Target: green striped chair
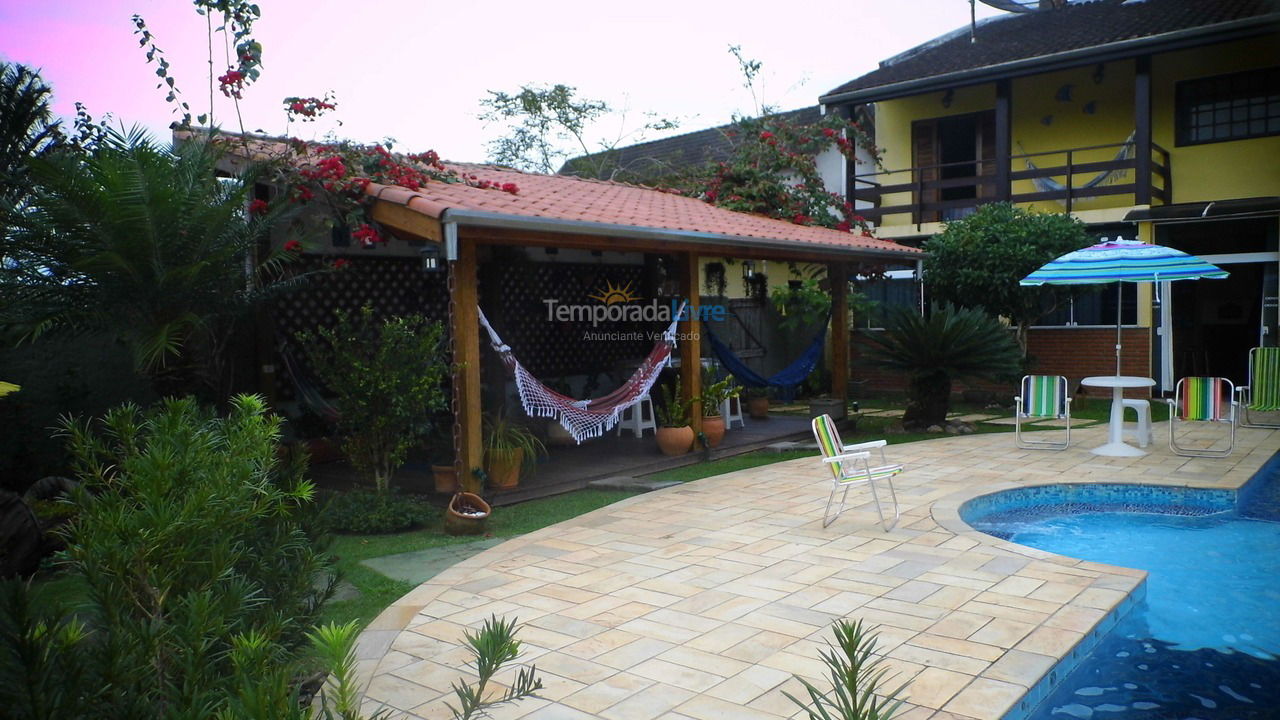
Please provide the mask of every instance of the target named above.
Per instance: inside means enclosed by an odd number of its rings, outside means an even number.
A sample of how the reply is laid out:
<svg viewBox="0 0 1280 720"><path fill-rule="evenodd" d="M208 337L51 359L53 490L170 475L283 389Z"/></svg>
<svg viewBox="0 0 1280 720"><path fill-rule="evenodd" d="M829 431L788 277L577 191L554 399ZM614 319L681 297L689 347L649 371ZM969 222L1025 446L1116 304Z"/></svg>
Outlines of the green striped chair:
<svg viewBox="0 0 1280 720"><path fill-rule="evenodd" d="M1178 381L1173 399L1167 401L1170 405L1169 436L1170 449L1177 455L1200 457L1224 457L1233 451L1235 440L1236 416L1235 388L1229 379L1218 377L1186 377ZM1178 444L1179 426L1190 422L1210 422L1227 423L1230 427L1229 443L1225 449L1217 449L1187 446Z"/></svg>
<svg viewBox="0 0 1280 720"><path fill-rule="evenodd" d="M1248 384L1237 389L1241 411L1240 425L1247 427L1270 428L1280 427L1280 422L1256 422L1250 416L1250 412L1280 412L1280 347L1256 347L1250 350L1249 360Z"/></svg>
<svg viewBox="0 0 1280 720"><path fill-rule="evenodd" d="M885 439L851 445L843 445L831 417L825 414L812 419L813 433L823 457L823 461L831 470L833 481L832 490L824 511L823 528L829 526L842 513L849 488L864 483L870 487L872 497L883 528L887 532L896 524L900 515L892 478L903 471L903 465L889 463L884 454ZM888 485L893 514L892 523L887 520L876 486L881 480ZM835 514L831 516L831 510L837 490L842 492L839 506ZM870 465L872 449L879 449L880 464L875 466Z"/></svg>
<svg viewBox="0 0 1280 720"><path fill-rule="evenodd" d="M1040 449L1063 450L1069 447L1071 430L1070 415L1071 399L1066 378L1062 376L1028 375L1022 378L1019 395L1015 397L1016 406L1015 417L1015 444L1021 449ZM1023 435L1022 421L1043 418L1066 419L1065 437L1061 440L1028 439Z"/></svg>

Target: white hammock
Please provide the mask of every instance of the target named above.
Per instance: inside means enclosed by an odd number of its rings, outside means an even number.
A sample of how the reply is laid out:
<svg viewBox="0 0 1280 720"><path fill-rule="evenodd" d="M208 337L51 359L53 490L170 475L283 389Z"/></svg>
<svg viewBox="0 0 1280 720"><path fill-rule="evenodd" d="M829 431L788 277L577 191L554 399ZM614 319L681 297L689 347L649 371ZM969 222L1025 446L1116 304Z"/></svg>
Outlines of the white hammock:
<svg viewBox="0 0 1280 720"><path fill-rule="evenodd" d="M1127 169L1115 169L1101 172L1081 185L1073 185L1073 189L1086 189L1118 182L1127 176ZM1050 177L1035 177L1031 179L1036 188L1042 192L1062 192L1067 189L1067 185L1057 181ZM1120 161L1132 159L1136 156L1135 140L1136 130L1128 136L1112 161ZM1039 169L1030 159L1026 159L1025 163L1027 170L1034 171ZM1065 204L1065 198L1058 198L1057 202ZM1019 148L1026 152L1019 142Z"/></svg>
<svg viewBox="0 0 1280 720"><path fill-rule="evenodd" d="M513 374L523 409L530 417L555 418L579 444L586 439L600 436L614 427L625 409L634 405L648 394L663 368L669 364L671 354L676 345L676 324L684 309L683 304L675 318L635 373L618 389L600 398L585 400L575 400L548 387L531 374L514 356L510 347L502 341L481 310L479 314L480 323L488 332L492 348L501 355L504 363Z"/></svg>

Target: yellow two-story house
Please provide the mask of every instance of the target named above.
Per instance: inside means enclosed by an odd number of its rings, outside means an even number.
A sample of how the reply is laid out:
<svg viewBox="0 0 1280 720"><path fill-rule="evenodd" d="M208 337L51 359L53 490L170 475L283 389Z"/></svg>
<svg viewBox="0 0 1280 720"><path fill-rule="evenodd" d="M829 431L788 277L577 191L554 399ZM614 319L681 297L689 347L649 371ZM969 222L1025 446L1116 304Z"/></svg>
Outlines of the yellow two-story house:
<svg viewBox="0 0 1280 720"><path fill-rule="evenodd" d="M874 104L876 143L882 150L881 166L850 167L845 190L886 239L922 241L983 202L1007 201L1040 211L1068 211L1086 223L1097 237L1135 237L1197 254L1231 272L1227 280L1128 286L1118 302L1115 292L1083 291L1032 333L1031 349L1042 371L1077 377L1114 372L1114 326L1119 301L1125 328L1125 372L1157 378L1157 389L1171 390L1178 376L1213 373L1244 381L1248 348L1280 343L1277 313L1280 198L1280 3L1276 0L1098 0L1079 4L1043 3L1043 10L994 17L887 59L875 70L835 88L820 99L828 111L850 113L859 105Z"/></svg>

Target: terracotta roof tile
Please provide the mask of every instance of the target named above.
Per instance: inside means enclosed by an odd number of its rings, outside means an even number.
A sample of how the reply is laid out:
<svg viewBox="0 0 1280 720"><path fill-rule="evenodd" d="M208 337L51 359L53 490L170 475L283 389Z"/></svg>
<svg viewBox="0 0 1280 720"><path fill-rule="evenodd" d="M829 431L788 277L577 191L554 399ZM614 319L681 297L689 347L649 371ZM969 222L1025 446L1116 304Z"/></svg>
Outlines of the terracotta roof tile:
<svg viewBox="0 0 1280 720"><path fill-rule="evenodd" d="M496 184L514 182L520 190L515 194L456 183L432 182L417 191L371 183L367 192L383 201L402 205L438 220L446 209L486 212L510 216L571 221L703 233L740 239L747 246L753 241L786 241L821 249L865 250L914 254L921 251L894 242L821 227L803 226L758 215L729 211L693 198L637 185L556 175L533 174L485 165L449 164L455 170Z"/></svg>

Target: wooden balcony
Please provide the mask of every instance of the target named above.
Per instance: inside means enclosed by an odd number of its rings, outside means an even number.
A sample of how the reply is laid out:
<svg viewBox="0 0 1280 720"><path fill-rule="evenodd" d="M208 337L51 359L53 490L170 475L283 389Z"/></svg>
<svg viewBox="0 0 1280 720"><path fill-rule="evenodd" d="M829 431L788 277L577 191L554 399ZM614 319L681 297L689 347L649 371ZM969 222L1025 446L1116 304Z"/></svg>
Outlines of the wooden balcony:
<svg viewBox="0 0 1280 720"><path fill-rule="evenodd" d="M1172 194L1169 152L1155 143L1150 143L1145 158L1130 142L1012 155L1003 160L1005 173L1000 173L1001 158L964 161L853 175L849 200L871 204L858 208L858 213L881 226L887 216L909 215L913 224L950 220L965 216L980 204L1002 201L1017 203L1057 202L1068 212L1082 209L1081 202L1115 195L1121 200L1113 205L1169 204ZM888 224L907 224L898 220Z"/></svg>

